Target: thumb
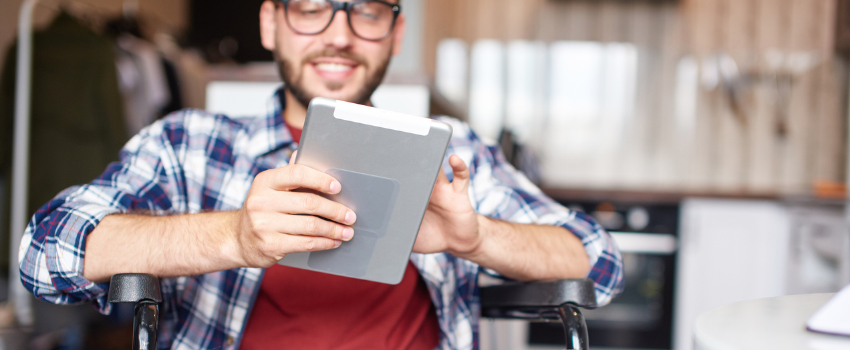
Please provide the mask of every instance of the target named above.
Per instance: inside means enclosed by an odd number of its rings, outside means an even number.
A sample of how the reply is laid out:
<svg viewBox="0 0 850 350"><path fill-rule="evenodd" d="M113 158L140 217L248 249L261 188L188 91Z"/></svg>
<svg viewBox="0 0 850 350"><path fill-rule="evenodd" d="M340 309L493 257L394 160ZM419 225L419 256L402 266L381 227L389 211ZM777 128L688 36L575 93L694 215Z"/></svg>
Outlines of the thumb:
<svg viewBox="0 0 850 350"><path fill-rule="evenodd" d="M452 155L449 159L449 163L452 168L454 177L453 176L452 184L455 191L460 192L466 192L468 189L470 177L470 171L469 169L460 157L456 155Z"/></svg>

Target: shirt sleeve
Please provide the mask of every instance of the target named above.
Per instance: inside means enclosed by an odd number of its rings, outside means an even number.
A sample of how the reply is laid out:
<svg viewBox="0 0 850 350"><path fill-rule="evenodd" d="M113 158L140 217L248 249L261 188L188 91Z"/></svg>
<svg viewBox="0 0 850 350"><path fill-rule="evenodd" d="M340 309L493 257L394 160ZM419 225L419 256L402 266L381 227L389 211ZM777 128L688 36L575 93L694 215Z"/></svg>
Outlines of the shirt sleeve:
<svg viewBox="0 0 850 350"><path fill-rule="evenodd" d="M548 197L521 173L508 163L497 146L486 144L475 135L466 124L454 121L452 125L454 130L450 151L463 159L471 169L470 197L478 213L498 219L517 223L553 225L562 227L580 239L587 253L591 269L587 277L595 281L597 302L600 306L609 303L614 296L622 291L624 284L621 254L609 233L589 216L583 213L568 209ZM486 273L494 274L493 270Z"/></svg>
<svg viewBox="0 0 850 350"><path fill-rule="evenodd" d="M19 264L22 284L40 300L56 304L67 304L93 302L101 313L109 313L110 305L106 300L108 285L95 283L83 277L86 238L104 217L111 214L135 211L161 213L169 212L173 206L167 191L174 191L167 186L174 186L174 174L180 172L173 144L175 133L163 129L166 124L174 125L174 118L167 118L152 125L130 140L121 151L121 161L110 164L102 175L89 184L68 188L36 211L23 235L19 252Z"/></svg>

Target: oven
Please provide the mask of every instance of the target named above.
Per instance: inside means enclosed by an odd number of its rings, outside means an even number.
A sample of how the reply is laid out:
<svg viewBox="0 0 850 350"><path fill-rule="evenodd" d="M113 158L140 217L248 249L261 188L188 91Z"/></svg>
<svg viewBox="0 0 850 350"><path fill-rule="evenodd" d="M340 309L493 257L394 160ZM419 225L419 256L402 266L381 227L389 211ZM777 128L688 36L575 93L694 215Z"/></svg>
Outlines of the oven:
<svg viewBox="0 0 850 350"><path fill-rule="evenodd" d="M590 214L611 233L621 250L624 262L625 290L608 305L595 310L582 310L587 321L590 343L593 348L641 349L671 349L675 265L678 237L679 205L677 201L668 203L646 202L575 201L559 200L564 206ZM549 323L530 323L528 333L528 343L532 347L564 346L564 337L561 325Z"/></svg>

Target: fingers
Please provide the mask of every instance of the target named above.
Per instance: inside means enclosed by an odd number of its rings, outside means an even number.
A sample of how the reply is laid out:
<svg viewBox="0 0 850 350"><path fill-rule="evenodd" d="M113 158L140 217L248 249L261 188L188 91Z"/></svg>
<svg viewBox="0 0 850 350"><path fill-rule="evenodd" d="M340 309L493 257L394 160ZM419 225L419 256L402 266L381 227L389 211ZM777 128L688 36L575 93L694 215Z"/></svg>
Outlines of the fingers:
<svg viewBox="0 0 850 350"><path fill-rule="evenodd" d="M453 178L452 185L455 191L467 191L469 183L470 175L469 169L460 157L456 155L452 155L449 159L449 163L452 168L453 174Z"/></svg>
<svg viewBox="0 0 850 350"><path fill-rule="evenodd" d="M296 236L289 236L286 240L280 243L285 251L290 252L309 252L333 249L339 247L343 243L339 240L318 237Z"/></svg>
<svg viewBox="0 0 850 350"><path fill-rule="evenodd" d="M316 216L347 225L353 224L356 220L356 214L350 209L341 204L312 193L291 192L282 194L272 201L275 207L275 211L286 214L303 215L303 214Z"/></svg>
<svg viewBox="0 0 850 350"><path fill-rule="evenodd" d="M347 241L351 240L354 234L353 228L319 218L314 216L300 215L288 215L280 220L276 220L277 227L273 228L279 232L291 235L318 237L342 241Z"/></svg>
<svg viewBox="0 0 850 350"><path fill-rule="evenodd" d="M294 235L277 235L265 239L254 242L257 245L249 246L243 246L243 258L246 266L267 268L279 261L285 256L291 253L306 252L311 252L338 248L342 243L342 241L321 237L302 236Z"/></svg>
<svg viewBox="0 0 850 350"><path fill-rule="evenodd" d="M339 193L341 189L341 184L335 179L329 175L306 166L295 164L291 164L286 166L265 171L259 174L255 180L259 181L269 188L280 191L287 191L299 188L309 189L324 193L333 194Z"/></svg>

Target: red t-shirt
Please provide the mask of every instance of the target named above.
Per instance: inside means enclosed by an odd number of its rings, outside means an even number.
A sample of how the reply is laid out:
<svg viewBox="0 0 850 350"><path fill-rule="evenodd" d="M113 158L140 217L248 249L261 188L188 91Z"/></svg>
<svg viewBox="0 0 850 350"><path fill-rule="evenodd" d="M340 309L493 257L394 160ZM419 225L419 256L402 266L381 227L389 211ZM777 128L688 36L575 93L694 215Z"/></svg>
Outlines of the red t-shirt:
<svg viewBox="0 0 850 350"><path fill-rule="evenodd" d="M266 269L260 289L243 334L241 350L284 348L317 350L326 349L413 349L432 350L438 345L440 333L435 307L431 301L428 290L415 267L409 262L403 278L399 285L389 285L326 274L278 265ZM287 125L295 142L300 140L301 130Z"/></svg>

